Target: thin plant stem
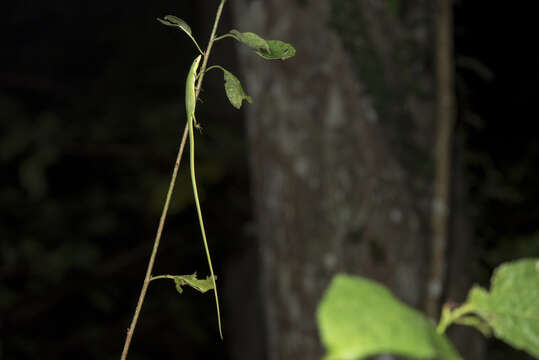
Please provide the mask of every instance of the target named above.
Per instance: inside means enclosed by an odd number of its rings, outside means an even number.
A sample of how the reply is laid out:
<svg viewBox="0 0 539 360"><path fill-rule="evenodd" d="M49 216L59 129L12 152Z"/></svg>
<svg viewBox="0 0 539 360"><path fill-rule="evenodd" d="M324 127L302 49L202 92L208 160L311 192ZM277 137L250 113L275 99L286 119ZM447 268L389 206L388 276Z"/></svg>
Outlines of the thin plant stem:
<svg viewBox="0 0 539 360"><path fill-rule="evenodd" d="M210 37L208 45L205 53L200 71L199 70L200 75L198 79L195 95L195 100L198 99L199 94L201 89L201 85L204 77L207 65L208 59L216 37L215 36L217 29L218 24L220 19L223 7L227 0L221 0L219 7L218 6L216 17ZM183 136L187 136L188 132L189 131L185 131ZM186 129L188 129L188 124L186 124Z"/></svg>
<svg viewBox="0 0 539 360"><path fill-rule="evenodd" d="M121 360L126 360L128 351L142 306L149 285L154 264L166 218L175 183L184 149L187 137L187 133L185 130L184 132L175 163L165 202L162 212L149 262L148 263L147 269L142 288L140 293L135 311L130 326L127 331L127 335L125 341L121 357Z"/></svg>
<svg viewBox="0 0 539 360"><path fill-rule="evenodd" d="M154 264L166 218L176 179L188 134L188 121L186 123L183 134L168 190L157 231L151 255L148 264L142 288L140 293L135 311L129 327L127 333L123 349L120 360L126 360L129 349L134 332L147 291L150 282ZM212 31L206 51L204 54L204 58L200 72L195 95L195 101L197 100L201 89L202 82L207 64L208 58L215 40L215 35L222 11L224 5L227 0L221 0L220 4L218 8Z"/></svg>
<svg viewBox="0 0 539 360"><path fill-rule="evenodd" d="M431 216L431 224L432 234L428 280L428 289L425 306L427 314L432 320L438 317L448 265L447 264L451 203L451 174L453 134L453 130L455 119L454 81L453 48L452 27L453 17L451 0L437 0L438 11L436 21L436 57L437 103L437 123L434 158L435 162L435 168L433 196Z"/></svg>
<svg viewBox="0 0 539 360"><path fill-rule="evenodd" d="M219 36L215 38L215 41L217 41L227 37L231 37L237 40L239 39L234 35L230 34L225 34L220 36Z"/></svg>
<svg viewBox="0 0 539 360"><path fill-rule="evenodd" d="M212 69L219 69L223 71L224 73L226 70L224 68L218 65L212 65L207 68L205 72L209 72Z"/></svg>
<svg viewBox="0 0 539 360"><path fill-rule="evenodd" d="M460 318L472 312L473 312L473 306L467 303L457 308L452 310L447 309L446 311L442 311L442 314L438 325L436 330L439 334L443 334L450 325L455 322Z"/></svg>
<svg viewBox="0 0 539 360"><path fill-rule="evenodd" d="M170 279L174 280L175 278L175 276L173 275L159 275L157 276L152 276L150 280L153 281L153 280L164 279Z"/></svg>

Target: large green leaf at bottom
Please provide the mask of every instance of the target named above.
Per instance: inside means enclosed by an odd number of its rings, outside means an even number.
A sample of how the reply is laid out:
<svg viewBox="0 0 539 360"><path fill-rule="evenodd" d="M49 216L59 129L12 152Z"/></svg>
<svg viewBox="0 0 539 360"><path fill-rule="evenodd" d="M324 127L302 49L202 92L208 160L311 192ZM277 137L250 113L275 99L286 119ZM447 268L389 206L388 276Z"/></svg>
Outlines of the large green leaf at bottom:
<svg viewBox="0 0 539 360"><path fill-rule="evenodd" d="M478 286L471 290L468 297L467 304L471 305L474 312L489 324L492 328L496 337L508 343L514 347L528 352L539 359L539 259L525 259L504 264L497 268L492 278L490 292Z"/></svg>
<svg viewBox="0 0 539 360"><path fill-rule="evenodd" d="M439 335L428 319L420 313L397 299L383 286L375 282L359 277L340 274L335 276L321 302L317 311L318 325L321 339L327 350L325 360L350 360L361 359L369 356L388 353L420 359L461 359L444 335Z"/></svg>

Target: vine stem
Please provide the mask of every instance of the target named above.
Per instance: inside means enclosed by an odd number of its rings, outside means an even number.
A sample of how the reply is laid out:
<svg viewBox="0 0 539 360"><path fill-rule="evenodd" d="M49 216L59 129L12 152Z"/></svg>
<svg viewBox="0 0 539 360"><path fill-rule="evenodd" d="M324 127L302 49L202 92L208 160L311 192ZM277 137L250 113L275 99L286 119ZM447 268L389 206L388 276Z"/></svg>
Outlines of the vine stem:
<svg viewBox="0 0 539 360"><path fill-rule="evenodd" d="M215 38L215 41L217 41L227 37L231 37L239 41L238 37L232 34L225 34Z"/></svg>
<svg viewBox="0 0 539 360"><path fill-rule="evenodd" d="M209 67L206 70L206 72L208 72L212 69L219 69L223 71L224 73L226 70L224 68L218 65L213 65Z"/></svg>
<svg viewBox="0 0 539 360"><path fill-rule="evenodd" d="M148 288L150 282L154 264L169 207L175 183L188 134L188 122L186 122L182 138L172 174L171 179L163 208L155 238L151 255L148 263L146 272L142 287L131 323L128 329L120 360L126 360L129 349L134 332L140 313ZM219 5L207 48L204 57L196 89L195 97L195 101L198 99L207 64L208 58L215 40L215 36L217 28L221 15L226 0L221 0Z"/></svg>
<svg viewBox="0 0 539 360"><path fill-rule="evenodd" d="M439 334L443 334L450 325L460 318L470 313L474 310L473 306L467 303L457 308L452 310L447 307L443 309L439 323L436 330Z"/></svg>
<svg viewBox="0 0 539 360"><path fill-rule="evenodd" d="M170 279L174 280L175 278L175 276L173 275L159 275L157 276L152 276L150 280L153 281L153 280L162 279Z"/></svg>
<svg viewBox="0 0 539 360"><path fill-rule="evenodd" d="M436 71L437 93L437 124L434 155L435 163L435 171L431 219L432 238L431 242L430 259L428 278L428 288L425 307L428 316L432 319L437 319L447 273L447 262L451 204L451 168L452 160L451 156L455 113L453 60L452 25L453 19L452 0L437 0L436 31Z"/></svg>
<svg viewBox="0 0 539 360"><path fill-rule="evenodd" d="M154 264L162 233L174 187L179 167L183 153L187 137L187 133L185 130L184 132L175 163L165 202L158 227L151 255L148 264L142 288L139 296L134 315L133 315L130 326L128 329L123 349L121 356L121 360L126 360L129 348L145 297L149 285Z"/></svg>

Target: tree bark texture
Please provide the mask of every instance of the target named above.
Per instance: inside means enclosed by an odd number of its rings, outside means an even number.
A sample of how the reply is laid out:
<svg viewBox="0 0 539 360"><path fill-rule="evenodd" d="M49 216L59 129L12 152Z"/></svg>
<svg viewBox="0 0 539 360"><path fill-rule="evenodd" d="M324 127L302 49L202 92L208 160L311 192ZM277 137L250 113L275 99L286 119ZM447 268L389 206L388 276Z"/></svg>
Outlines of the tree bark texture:
<svg viewBox="0 0 539 360"><path fill-rule="evenodd" d="M315 359L323 354L316 327L316 308L333 275L338 272L358 274L386 283L402 300L416 307L423 305L428 268L429 216L433 167L431 155L434 135L435 97L433 62L433 9L427 0L394 1L348 0L309 1L273 0L234 0L236 23L239 31L253 31L267 39L278 39L293 44L297 50L295 58L285 61L266 61L239 45L242 84L255 103L246 106L250 161L260 266L252 271L259 272L267 337L266 351L268 360Z"/></svg>

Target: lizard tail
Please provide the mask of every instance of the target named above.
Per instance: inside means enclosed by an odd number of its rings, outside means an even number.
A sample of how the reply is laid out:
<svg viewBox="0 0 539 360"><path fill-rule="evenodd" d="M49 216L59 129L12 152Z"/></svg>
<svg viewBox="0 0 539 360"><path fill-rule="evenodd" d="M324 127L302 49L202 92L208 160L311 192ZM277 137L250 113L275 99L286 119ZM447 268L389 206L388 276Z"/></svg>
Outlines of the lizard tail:
<svg viewBox="0 0 539 360"><path fill-rule="evenodd" d="M189 120L189 124L190 158L190 163L191 177L193 190L198 217L200 227L203 239L204 246L212 279L216 304L219 332L221 339L223 339L222 328L219 303L215 277L214 273L207 241L200 204L199 200L195 174L194 153L194 134L193 123L195 120L193 115Z"/></svg>

